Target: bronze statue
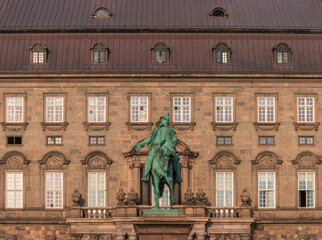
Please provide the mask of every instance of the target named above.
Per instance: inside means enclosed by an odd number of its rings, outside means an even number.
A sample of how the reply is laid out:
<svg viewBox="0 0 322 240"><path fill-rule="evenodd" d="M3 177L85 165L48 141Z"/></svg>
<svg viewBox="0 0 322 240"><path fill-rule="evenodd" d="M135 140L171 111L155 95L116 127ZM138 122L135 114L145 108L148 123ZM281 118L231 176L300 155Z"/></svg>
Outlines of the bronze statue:
<svg viewBox="0 0 322 240"><path fill-rule="evenodd" d="M175 130L169 126L169 121L170 119L169 114L165 114L165 115L161 117L159 126L153 130L151 135L146 139L137 144L136 145L136 150L138 150L142 147L150 144L149 151L145 166L144 176L141 180L145 182L149 182L149 178L151 173L154 190L155 202L155 209L159 209L159 199L163 193L165 184L169 187L170 193L170 206L171 210L174 202L174 189L175 183L179 184L182 182L180 165L178 152L177 152L175 147L177 144L177 138Z"/></svg>

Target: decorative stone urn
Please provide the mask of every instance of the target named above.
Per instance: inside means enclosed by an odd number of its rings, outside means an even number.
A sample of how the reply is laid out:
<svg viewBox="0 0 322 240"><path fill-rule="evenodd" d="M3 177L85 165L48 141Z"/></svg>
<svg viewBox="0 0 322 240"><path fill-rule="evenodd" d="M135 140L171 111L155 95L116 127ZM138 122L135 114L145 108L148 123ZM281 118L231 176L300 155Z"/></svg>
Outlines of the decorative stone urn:
<svg viewBox="0 0 322 240"><path fill-rule="evenodd" d="M73 205L74 207L81 206L79 205L80 199L81 194L78 192L78 189L74 189L74 191L72 195L72 200L74 204Z"/></svg>
<svg viewBox="0 0 322 240"><path fill-rule="evenodd" d="M199 205L204 206L204 203L203 203L206 197L206 193L201 189L198 189L200 190L196 193L196 197L198 204Z"/></svg>
<svg viewBox="0 0 322 240"><path fill-rule="evenodd" d="M124 201L126 198L126 193L124 192L122 187L120 187L118 193L117 191L116 196L117 202L118 200L117 206L120 207L124 206Z"/></svg>
<svg viewBox="0 0 322 240"><path fill-rule="evenodd" d="M191 187L188 187L187 191L184 193L184 199L186 200L186 204L189 205L193 205L194 195L194 194L191 189Z"/></svg>
<svg viewBox="0 0 322 240"><path fill-rule="evenodd" d="M138 199L138 195L135 191L133 187L132 186L130 193L129 191L127 199L128 205L135 206L136 206L136 200Z"/></svg>

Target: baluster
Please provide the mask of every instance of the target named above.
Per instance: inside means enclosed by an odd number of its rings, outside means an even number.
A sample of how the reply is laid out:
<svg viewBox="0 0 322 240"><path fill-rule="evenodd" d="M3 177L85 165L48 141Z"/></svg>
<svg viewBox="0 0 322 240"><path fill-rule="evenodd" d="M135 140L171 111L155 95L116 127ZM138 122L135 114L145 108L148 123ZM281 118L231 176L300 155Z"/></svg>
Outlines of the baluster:
<svg viewBox="0 0 322 240"><path fill-rule="evenodd" d="M220 218L224 217L223 216L223 212L224 213L223 209L220 209Z"/></svg>
<svg viewBox="0 0 322 240"><path fill-rule="evenodd" d="M231 218L234 218L234 209L231 209Z"/></svg>
<svg viewBox="0 0 322 240"><path fill-rule="evenodd" d="M93 218L96 218L96 210L95 209L91 212L93 212Z"/></svg>
<svg viewBox="0 0 322 240"><path fill-rule="evenodd" d="M100 208L98 211L98 218L101 218L101 212L102 212Z"/></svg>
<svg viewBox="0 0 322 240"><path fill-rule="evenodd" d="M215 217L218 218L219 216L218 217L219 213L218 215L218 209L216 209L215 212Z"/></svg>
<svg viewBox="0 0 322 240"><path fill-rule="evenodd" d="M104 209L103 212L103 218L106 218L106 209Z"/></svg>
<svg viewBox="0 0 322 240"><path fill-rule="evenodd" d="M91 218L91 211L92 210L88 209L87 214L88 214L88 218Z"/></svg>
<svg viewBox="0 0 322 240"><path fill-rule="evenodd" d="M225 211L225 218L228 218L229 214L229 210L227 208Z"/></svg>

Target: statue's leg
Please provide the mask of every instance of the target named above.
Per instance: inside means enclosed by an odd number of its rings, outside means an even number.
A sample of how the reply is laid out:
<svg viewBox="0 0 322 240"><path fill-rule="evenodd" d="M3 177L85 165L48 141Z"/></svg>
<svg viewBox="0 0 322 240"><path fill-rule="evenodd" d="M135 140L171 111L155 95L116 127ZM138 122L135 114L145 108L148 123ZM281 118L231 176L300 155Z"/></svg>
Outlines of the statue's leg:
<svg viewBox="0 0 322 240"><path fill-rule="evenodd" d="M159 185L160 181L158 177L156 175L154 178L153 176L153 181L154 193L155 205L155 209L159 209L159 204L160 192Z"/></svg>
<svg viewBox="0 0 322 240"><path fill-rule="evenodd" d="M145 182L149 182L149 176L152 165L152 157L150 156L148 156L146 162L144 171L144 175L142 179L141 180Z"/></svg>
<svg viewBox="0 0 322 240"><path fill-rule="evenodd" d="M176 182L179 184L183 181L181 177L181 169L180 165L179 156L176 154L174 158L172 164L173 162L173 166L175 174Z"/></svg>

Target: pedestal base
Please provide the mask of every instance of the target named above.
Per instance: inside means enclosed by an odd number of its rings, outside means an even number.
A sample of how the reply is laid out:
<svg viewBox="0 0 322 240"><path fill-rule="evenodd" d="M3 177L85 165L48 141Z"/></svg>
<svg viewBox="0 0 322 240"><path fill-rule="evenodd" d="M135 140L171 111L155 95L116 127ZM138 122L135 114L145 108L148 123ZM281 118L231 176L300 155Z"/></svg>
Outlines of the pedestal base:
<svg viewBox="0 0 322 240"><path fill-rule="evenodd" d="M147 210L143 210L143 215L171 215L175 214L176 215L180 214L184 214L184 211L181 209L145 209Z"/></svg>

